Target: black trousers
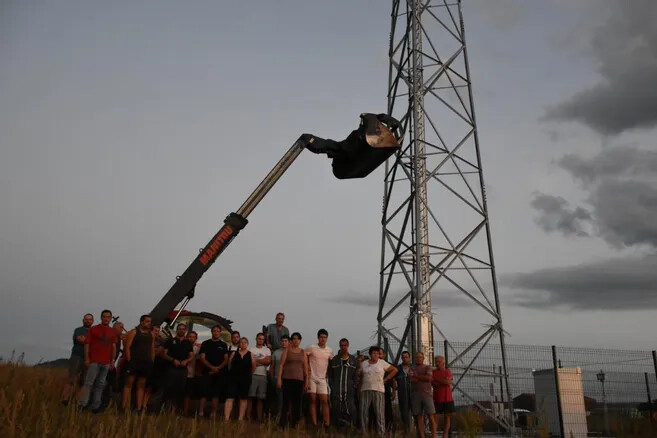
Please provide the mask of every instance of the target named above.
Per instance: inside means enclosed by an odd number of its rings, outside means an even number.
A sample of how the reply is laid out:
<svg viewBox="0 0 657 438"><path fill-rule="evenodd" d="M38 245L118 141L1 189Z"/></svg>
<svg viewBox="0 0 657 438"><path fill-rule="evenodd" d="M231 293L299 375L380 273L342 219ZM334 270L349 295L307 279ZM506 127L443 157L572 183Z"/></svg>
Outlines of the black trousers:
<svg viewBox="0 0 657 438"><path fill-rule="evenodd" d="M348 393L342 400L338 393L331 393L331 414L334 425L345 426L351 425L354 426L358 424L358 417L355 394Z"/></svg>
<svg viewBox="0 0 657 438"><path fill-rule="evenodd" d="M384 398L385 400L385 423L386 431L390 432L394 431L395 425L392 404L392 396L391 392L386 391Z"/></svg>
<svg viewBox="0 0 657 438"><path fill-rule="evenodd" d="M187 376L187 367L170 367L167 371L164 386L163 402L167 402L176 404L180 404L184 397L185 391L185 387Z"/></svg>
<svg viewBox="0 0 657 438"><path fill-rule="evenodd" d="M283 427L289 426L293 428L297 425L301 417L301 409L304 387L304 381L300 380L286 379L282 379L283 403L280 421L280 426ZM290 419L288 420L288 411Z"/></svg>
<svg viewBox="0 0 657 438"><path fill-rule="evenodd" d="M404 431L405 433L409 433L412 419L410 401L410 393L404 393L400 391L398 394L399 406L400 414L403 425Z"/></svg>

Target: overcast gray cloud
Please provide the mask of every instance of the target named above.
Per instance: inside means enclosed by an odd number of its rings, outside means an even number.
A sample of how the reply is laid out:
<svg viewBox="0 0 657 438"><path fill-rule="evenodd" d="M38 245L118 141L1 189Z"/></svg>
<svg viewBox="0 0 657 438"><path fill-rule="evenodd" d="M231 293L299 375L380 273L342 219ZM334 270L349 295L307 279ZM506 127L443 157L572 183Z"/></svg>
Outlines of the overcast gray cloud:
<svg viewBox="0 0 657 438"><path fill-rule="evenodd" d="M601 310L620 309L624 310L657 308L657 255L641 257L619 258L561 267L538 270L534 272L503 276L500 282L521 292L512 299L514 304L533 308L540 307L563 307L578 310Z"/></svg>
<svg viewBox="0 0 657 438"><path fill-rule="evenodd" d="M516 26L527 11L527 2L522 0L497 0L493 2L487 1L477 3L477 8L473 10L485 20L497 29L501 31L508 31Z"/></svg>
<svg viewBox="0 0 657 438"><path fill-rule="evenodd" d="M540 213L535 222L544 230L549 232L558 231L565 235L586 235L585 228L589 223L593 224L592 233L615 247L642 245L657 247L657 223L653 220L657 213L657 152L631 147L613 147L603 149L600 153L590 159L574 154L567 155L558 161L559 165L565 169L577 180L581 181L588 192L587 207L577 206L571 207L568 201L558 196L541 193L535 196L531 203L532 207Z"/></svg>
<svg viewBox="0 0 657 438"><path fill-rule="evenodd" d="M571 207L569 202L561 197L537 192L531 202L531 206L540 213L535 220L538 226L548 232L558 231L567 236L575 235L578 236L588 236L589 234L585 229L592 217L589 211L581 207Z"/></svg>
<svg viewBox="0 0 657 438"><path fill-rule="evenodd" d="M591 52L598 64L598 71L601 77L599 82L593 86L578 93L547 111L546 118L550 120L568 120L580 122L603 134L618 134L627 129L656 126L657 122L657 89L654 85L657 73L657 3L653 0L633 0L630 7L626 0L611 1L606 19L595 27L590 38Z"/></svg>
<svg viewBox="0 0 657 438"><path fill-rule="evenodd" d="M598 235L614 246L650 245L657 248L657 223L655 219L657 212L657 187L646 182L633 180L629 181L620 181L611 179L602 182L593 190L589 199L594 211L595 221Z"/></svg>
<svg viewBox="0 0 657 438"><path fill-rule="evenodd" d="M302 131L340 139L356 126L358 113L386 109L390 5L377 2L204 2L191 5L171 0L128 2L118 9L108 2L64 0L57 2L10 2L0 15L0 205L0 294L8 311L0 320L0 331L20 334L0 340L0 355L24 350L30 361L68 356L71 332L85 312L110 308L130 327L152 307L221 224L226 214L237 207ZM380 262L382 169L362 181L334 181L327 160L303 153L250 218L250 224L200 282L190 310L206 310L235 320L234 328L251 337L281 309L291 330L314 334L320 323L331 333L332 345L344 334L356 345L366 345L375 323ZM567 64L571 56L549 42L598 9L597 3L545 2L472 0L463 3L486 181L495 189L489 197L497 272L523 272L590 257L592 239L556 240L553 234L536 233L525 187L549 179L549 163L556 148L540 131L557 126L536 124L547 103L568 100L565 90L596 76L587 63ZM613 327L592 335L585 324L598 325L598 314L561 322L557 331L544 328L555 319L553 312L507 311L503 317L516 342L589 344L615 335ZM452 305L439 317L453 339L476 339L481 327L467 307L455 301L464 296L451 290L434 295L434 312ZM465 220L430 193L434 210L447 225ZM631 339L633 345L653 345L654 322L645 315L646 324ZM579 136L573 152L590 147L588 136ZM556 136L561 142L572 140L573 125ZM331 299L325 298L353 290L370 294ZM316 24L312 17L339 24L340 30ZM638 311L615 321L630 326ZM608 347L628 344L620 335Z"/></svg>
<svg viewBox="0 0 657 438"><path fill-rule="evenodd" d="M642 149L631 146L614 146L604 149L594 157L589 159L576 154L565 154L557 163L575 178L587 184L596 182L603 178L612 177L621 177L638 176L653 177L657 175L657 151Z"/></svg>

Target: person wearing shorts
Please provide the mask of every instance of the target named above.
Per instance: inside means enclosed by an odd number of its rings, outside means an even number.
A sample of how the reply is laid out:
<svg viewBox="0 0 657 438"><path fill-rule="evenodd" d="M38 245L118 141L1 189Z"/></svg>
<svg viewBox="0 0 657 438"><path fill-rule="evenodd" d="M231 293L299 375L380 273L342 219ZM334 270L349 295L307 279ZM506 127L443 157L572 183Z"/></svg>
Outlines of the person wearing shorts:
<svg viewBox="0 0 657 438"><path fill-rule="evenodd" d="M126 339L124 347L124 353L127 364L126 367L126 377L122 394L122 408L126 410L131 408L131 396L133 385L136 381L137 388L136 393L135 410L140 413L144 406L144 397L146 381L151 375L153 367L154 353L154 340L151 328L151 317L148 315L142 315L138 326L129 332Z"/></svg>
<svg viewBox="0 0 657 438"><path fill-rule="evenodd" d="M432 368L428 365L424 364L425 357L423 352L417 352L416 357L416 364L409 370L409 378L411 385L411 411L416 420L416 426L419 438L425 438L425 430L424 415L428 416L430 421L431 438L436 438L437 429L436 428L435 410L432 397L433 393L432 388Z"/></svg>
<svg viewBox="0 0 657 438"><path fill-rule="evenodd" d="M454 401L451 388L453 380L453 376L450 370L446 368L445 358L442 356L435 356L436 368L433 372L432 376L433 398L435 409L437 415L444 415L444 421L443 438L448 438L451 422L451 415L455 410ZM436 423L439 421L436 418Z"/></svg>
<svg viewBox="0 0 657 438"><path fill-rule="evenodd" d="M212 338L205 341L201 344L199 359L204 364L204 388L205 390L200 402L200 411L199 416L203 417L207 398L211 398L213 416L217 412L220 399L225 400L225 391L228 360L229 360L228 347L221 339L221 326L216 325L211 328Z"/></svg>
<svg viewBox="0 0 657 438"><path fill-rule="evenodd" d="M305 353L308 363L308 368L310 376L309 382L310 406L310 414L313 425L317 426L317 397L320 400L323 417L323 423L326 427L330 426L330 415L328 397L328 366L333 356L333 352L331 348L327 346L328 332L324 329L320 329L317 333L318 343L310 346L305 349Z"/></svg>
<svg viewBox="0 0 657 438"><path fill-rule="evenodd" d="M224 409L224 415L226 422L230 419L235 399L239 400L239 409L238 420L243 421L246 413L249 393L252 381L252 374L256 368L256 361L248 347L248 339L244 337L240 339L240 348L236 351L230 353L229 364L229 381L227 391L227 397Z"/></svg>
<svg viewBox="0 0 657 438"><path fill-rule="evenodd" d="M68 405L73 389L76 385L81 385L85 368L84 363L85 359L84 346L88 330L92 327L94 320L93 314L84 314L82 321L83 325L75 329L72 337L73 341L73 345L70 358L68 364L68 378L62 394L61 401L63 405Z"/></svg>
<svg viewBox="0 0 657 438"><path fill-rule="evenodd" d="M249 394L250 401L255 402L258 421L262 421L263 415L264 401L267 395L267 367L271 362L271 350L265 345L265 335L259 332L256 336L256 346L250 349L251 355L255 361L256 367L251 379ZM252 410L247 408L250 412Z"/></svg>

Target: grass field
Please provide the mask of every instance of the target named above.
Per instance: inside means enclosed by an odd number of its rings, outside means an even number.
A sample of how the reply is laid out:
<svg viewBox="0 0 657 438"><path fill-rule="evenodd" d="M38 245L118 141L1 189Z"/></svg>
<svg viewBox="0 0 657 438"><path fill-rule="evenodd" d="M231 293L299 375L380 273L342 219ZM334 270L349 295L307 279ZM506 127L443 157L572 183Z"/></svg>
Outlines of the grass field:
<svg viewBox="0 0 657 438"><path fill-rule="evenodd" d="M329 433L322 431L314 432L308 428L280 431L271 423L261 424L242 422L225 422L221 420L187 418L169 413L138 415L130 413L118 413L113 406L100 415L87 412L79 412L72 404L67 407L62 406L59 401L65 378L65 370L42 367L31 367L8 363L0 363L0 438L62 437L81 438L127 437L156 438L191 437L197 438L210 437L279 437L283 438L302 437L326 437L343 438L354 434ZM611 417L612 436L619 437L654 437L652 426L648 419L631 419ZM453 422L456 430L455 437L479 437L482 431L482 419L476 411L466 410L457 413ZM522 436L546 437L546 433L523 431ZM393 437L402 437L399 433Z"/></svg>
<svg viewBox="0 0 657 438"><path fill-rule="evenodd" d="M141 415L129 413L117 413L113 406L101 414L92 414L88 412L79 412L72 404L67 407L62 406L59 401L65 378L65 371L59 369L32 367L10 364L0 364L0 438L26 437L69 437L73 438L134 437L144 438L203 437L300 437L323 436L340 437L353 436L334 433L329 434L322 431L314 432L303 429L280 431L271 424L258 424L207 419L197 420L168 413Z"/></svg>

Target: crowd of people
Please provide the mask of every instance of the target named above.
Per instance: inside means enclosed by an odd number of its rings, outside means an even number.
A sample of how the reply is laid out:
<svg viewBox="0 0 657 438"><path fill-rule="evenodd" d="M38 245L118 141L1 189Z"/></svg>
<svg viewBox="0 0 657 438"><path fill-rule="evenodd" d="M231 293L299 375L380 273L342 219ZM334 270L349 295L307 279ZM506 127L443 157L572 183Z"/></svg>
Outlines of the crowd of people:
<svg viewBox="0 0 657 438"><path fill-rule="evenodd" d="M418 352L413 363L409 352L403 351L399 366L385 362L385 351L377 346L370 347L367 355L351 354L348 338L340 339L337 355L327 344L329 335L325 328L317 331L317 342L302 349L302 335L298 332L291 333L284 324L285 314L278 313L273 323L255 337L255 346L249 347L249 340L237 331L230 331L230 344L222 340L222 326L212 326L210 338L200 343L196 332L179 322L173 336L163 336L159 327L151 325L151 316L143 315L135 329L126 331L121 321L112 323L112 311L102 310L100 324L94 325L93 314L83 315L82 326L75 329L66 385L62 395L63 405L74 401L79 408L98 413L106 408L115 393L118 410L140 413L156 406L200 417L223 415L224 419L263 421L266 415L282 427L297 427L306 408L310 424L319 427L351 428L382 435L395 428L396 408L404 433L410 433L413 418L418 437L425 437L425 424L429 423L432 438L437 436L439 416L444 415L443 437L448 436L454 405L451 388L453 378L442 356L435 356L436 368L426 365L424 353Z"/></svg>

